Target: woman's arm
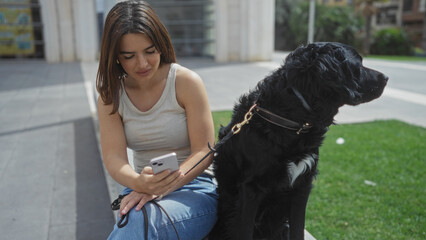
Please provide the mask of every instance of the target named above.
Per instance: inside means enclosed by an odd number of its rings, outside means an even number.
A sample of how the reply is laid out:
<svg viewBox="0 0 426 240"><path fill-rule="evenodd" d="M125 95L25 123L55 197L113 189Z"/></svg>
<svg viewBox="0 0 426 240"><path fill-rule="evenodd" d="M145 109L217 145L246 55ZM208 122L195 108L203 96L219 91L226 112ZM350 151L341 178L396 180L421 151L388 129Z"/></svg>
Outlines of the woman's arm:
<svg viewBox="0 0 426 240"><path fill-rule="evenodd" d="M122 185L130 188L138 192L154 195L160 195L170 188L170 183L174 181L180 176L180 172L178 171L172 174L166 171L153 176L152 169L148 167L143 170L141 174L135 172L128 162L127 153L127 146L123 127L121 119L118 113L110 114L112 110L112 105L105 105L100 97L98 100L98 112L100 131L100 138L103 160L107 170L113 179Z"/></svg>
<svg viewBox="0 0 426 240"><path fill-rule="evenodd" d="M194 72L184 67L179 67L176 74L176 90L178 103L185 109L187 117L187 124L191 150L191 155L180 165L180 169L183 175L190 169L209 152L208 143L212 145L214 144L214 130L213 121L207 95L202 78ZM174 186L166 192L166 194L175 190L190 182L205 170L212 162L212 156L209 156L181 180Z"/></svg>
<svg viewBox="0 0 426 240"><path fill-rule="evenodd" d="M97 105L98 109L98 114L100 133L100 141L103 160L107 170L113 179L123 185L131 188L130 183L131 183L130 179L137 179L137 174L133 170L128 161L126 141L121 119L118 113L110 114L112 110L112 104L106 106L99 96Z"/></svg>

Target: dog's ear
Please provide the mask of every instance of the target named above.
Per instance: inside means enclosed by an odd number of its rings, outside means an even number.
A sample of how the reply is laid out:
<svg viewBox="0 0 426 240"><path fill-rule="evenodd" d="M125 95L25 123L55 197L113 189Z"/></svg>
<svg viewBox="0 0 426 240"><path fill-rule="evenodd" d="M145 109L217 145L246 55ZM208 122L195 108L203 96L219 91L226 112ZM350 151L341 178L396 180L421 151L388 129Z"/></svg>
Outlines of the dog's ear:
<svg viewBox="0 0 426 240"><path fill-rule="evenodd" d="M333 43L315 43L300 47L288 55L285 62L287 85L295 88L302 92L308 93L315 98L328 99L340 105L347 103L347 101L355 101L360 95L353 89L356 89L355 83L349 82L352 86L348 86L348 75L352 76L357 74L351 63L346 61L347 55L343 46Z"/></svg>
<svg viewBox="0 0 426 240"><path fill-rule="evenodd" d="M322 78L329 69L326 65L330 65L322 60L323 56L321 56L319 50L321 47L315 44L310 44L306 46L302 46L298 48L288 55L285 62L285 71L287 82L288 87L295 88L302 92L307 92L316 97L319 97L320 93L319 91L321 82L323 82Z"/></svg>

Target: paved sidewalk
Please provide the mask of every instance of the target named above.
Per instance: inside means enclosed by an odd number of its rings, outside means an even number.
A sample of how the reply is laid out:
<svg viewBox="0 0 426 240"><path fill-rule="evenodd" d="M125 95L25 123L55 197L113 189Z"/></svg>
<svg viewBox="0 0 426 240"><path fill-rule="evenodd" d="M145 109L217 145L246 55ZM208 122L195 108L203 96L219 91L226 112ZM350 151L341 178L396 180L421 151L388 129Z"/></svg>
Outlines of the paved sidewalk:
<svg viewBox="0 0 426 240"><path fill-rule="evenodd" d="M96 125L93 120L96 111L94 103L96 96L94 91L97 63L72 63L48 64L43 61L20 60L12 61L0 60L0 208L3 212L0 216L0 239L53 239L106 239L114 223L113 215L109 207L111 198L115 198L118 193L117 186L104 171L98 148ZM271 62L219 64L210 59L189 58L180 59L179 63L197 72L205 82L212 110L230 110L239 96L252 88L271 71L281 63L286 54L277 52ZM426 98L425 94L426 84L419 80L405 79L399 82L395 81L398 76L390 76L391 80L387 89L380 99L358 107L343 107L337 117L338 123L369 121L377 119L397 119L426 127ZM387 66L375 60L367 63L382 68L385 73L392 69L403 67L410 68L418 74L426 74L426 66L422 64ZM413 85L409 81L419 81Z"/></svg>
<svg viewBox="0 0 426 240"><path fill-rule="evenodd" d="M101 160L98 150L94 126L86 94L80 63L47 64L43 61L8 61L0 60L0 227L0 239L12 239L16 240L41 239L63 240L72 239L106 239L114 223L113 215L109 207L110 201Z"/></svg>

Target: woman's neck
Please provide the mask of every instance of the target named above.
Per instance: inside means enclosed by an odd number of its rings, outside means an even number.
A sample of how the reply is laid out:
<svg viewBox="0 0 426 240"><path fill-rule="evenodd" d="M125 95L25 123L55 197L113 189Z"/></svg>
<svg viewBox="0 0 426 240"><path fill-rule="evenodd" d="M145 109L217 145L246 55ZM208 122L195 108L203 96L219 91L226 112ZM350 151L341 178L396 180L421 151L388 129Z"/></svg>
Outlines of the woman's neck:
<svg viewBox="0 0 426 240"><path fill-rule="evenodd" d="M170 70L171 64L161 64L155 74L149 79L145 81L140 81L132 78L128 76L125 79L124 83L126 88L128 89L147 92L150 91L155 88L159 85L163 85L165 79L167 78L169 70Z"/></svg>

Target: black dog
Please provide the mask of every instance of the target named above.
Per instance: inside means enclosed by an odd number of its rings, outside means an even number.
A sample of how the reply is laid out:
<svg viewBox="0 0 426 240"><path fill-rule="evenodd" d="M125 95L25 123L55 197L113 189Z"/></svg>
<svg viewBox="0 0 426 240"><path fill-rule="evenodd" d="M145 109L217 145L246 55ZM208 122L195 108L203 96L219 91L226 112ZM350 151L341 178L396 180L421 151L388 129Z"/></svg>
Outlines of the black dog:
<svg viewBox="0 0 426 240"><path fill-rule="evenodd" d="M218 207L218 221L208 239L237 239L241 240L256 239L304 239L305 211L313 180L317 173L318 153L325 135L340 107L345 104L356 105L371 101L381 95L388 79L382 73L363 67L361 56L351 47L338 43L316 43L298 48L287 57L284 65L260 82L254 90L242 96L234 108L232 119L228 126L220 129L219 138L229 138L225 144L218 149L214 162L214 170L218 183L219 202ZM243 126L245 117L249 122ZM233 126L243 121L241 125ZM234 134L230 131L239 132Z"/></svg>

